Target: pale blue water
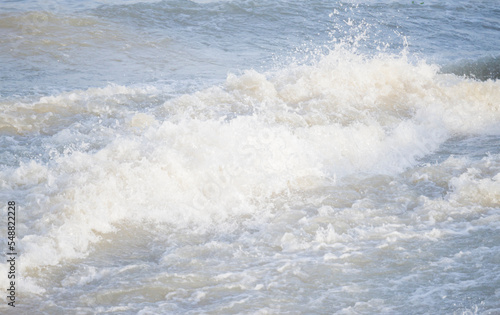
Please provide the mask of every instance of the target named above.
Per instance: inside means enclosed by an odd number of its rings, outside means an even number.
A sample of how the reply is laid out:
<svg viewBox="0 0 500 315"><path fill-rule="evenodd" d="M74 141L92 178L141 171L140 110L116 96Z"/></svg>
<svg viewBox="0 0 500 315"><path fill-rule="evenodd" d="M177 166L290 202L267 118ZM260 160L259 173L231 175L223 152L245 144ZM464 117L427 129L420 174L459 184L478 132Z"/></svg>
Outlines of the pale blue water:
<svg viewBox="0 0 500 315"><path fill-rule="evenodd" d="M0 92L4 96L32 93L45 94L52 91L104 86L109 82L127 85L131 84L167 82L182 80L215 81L223 80L227 72L251 68L268 68L275 65L273 58L281 59L301 54L294 51L305 46L311 49L331 49L331 39L353 38L366 31L367 38L359 43L362 52L371 55L378 53L375 47L387 45L386 51L397 54L402 50L405 36L411 53L441 66L459 65L491 58L489 68L498 77L499 18L500 14L498 1L488 1L428 1L421 5L413 4L409 1L334 2L316 1L223 1L219 2L163 1L130 2L96 1L79 2L69 1L23 1L5 2L1 4L2 24L2 86ZM351 28L344 22L349 19L354 22ZM335 9L340 13L331 16Z"/></svg>
<svg viewBox="0 0 500 315"><path fill-rule="evenodd" d="M500 312L500 123L500 1L190 1L2 1L0 7L0 200L5 218L9 199L18 203L17 243L19 252L17 308L1 303L2 312L20 314L439 314L496 314ZM8 289L6 262L0 268L1 289Z"/></svg>

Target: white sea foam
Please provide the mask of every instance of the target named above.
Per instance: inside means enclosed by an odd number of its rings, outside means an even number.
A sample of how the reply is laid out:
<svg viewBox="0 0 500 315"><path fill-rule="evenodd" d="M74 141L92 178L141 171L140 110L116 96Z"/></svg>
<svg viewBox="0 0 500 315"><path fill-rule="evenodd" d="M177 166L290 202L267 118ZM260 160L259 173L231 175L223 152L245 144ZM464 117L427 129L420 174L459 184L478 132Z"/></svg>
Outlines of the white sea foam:
<svg viewBox="0 0 500 315"><path fill-rule="evenodd" d="M397 311L389 297L403 290L412 305L421 305L422 299L434 303L452 289L452 285L427 286L436 269L465 268L466 258L450 250L428 267L429 255L419 247L439 252L439 244L452 237L475 238L498 228L500 159L497 152L477 160L470 157L451 157L439 162L422 162L452 138L500 134L500 82L491 80L483 82L440 73L435 65L410 63L404 55L381 55L369 57L339 48L311 64L290 66L273 72L246 71L239 75L229 74L224 84L170 99L160 106L138 107L161 92L151 87L110 86L43 97L36 101L3 104L2 127L11 135L46 133L45 148L51 149L48 159L33 160L1 169L0 185L4 191L16 191L23 211L19 224L20 273L24 284L18 289L31 296L47 294L51 277L58 277L62 289L87 292L79 298L87 312L96 302L101 312L129 312L133 306L114 306L137 295L153 303L141 312L181 312L195 305L207 305L208 310L244 312L250 302L264 314L271 301L264 296L273 290L285 309L291 303L290 286L295 284L308 297L298 311L326 308L335 296L342 301L337 313ZM150 258L133 264L96 267L110 255L126 260L130 251ZM56 149L90 128L86 142L100 142L92 151L86 146ZM377 294L377 278L392 276L386 295ZM119 121L107 130L92 127L96 120ZM477 249L485 258L481 263L492 267L490 248ZM76 116L83 120L73 133L62 127L67 123L74 124ZM478 284L470 279L458 285L465 290ZM46 312L65 312L47 301ZM132 287L115 279L116 272L132 282ZM477 272L478 279L485 279L484 268ZM70 266L84 261L89 262L75 269ZM337 284L330 289L324 279ZM0 272L5 274L7 265L2 263ZM6 278L1 278L2 289L7 286ZM137 274L143 275L136 289ZM221 302L229 294L235 298Z"/></svg>
<svg viewBox="0 0 500 315"><path fill-rule="evenodd" d="M28 314L184 314L369 313L448 314L493 313L500 308L500 267L498 263L500 216L500 83L497 78L497 2L441 1L434 3L357 3L318 1L171 1L35 1L0 4L0 60L2 64L0 99L0 199L17 201L16 311ZM0 261L0 288L7 289L7 263ZM0 314L11 308L2 303Z"/></svg>
<svg viewBox="0 0 500 315"><path fill-rule="evenodd" d="M89 114L129 117L123 133L97 152L75 152L55 157L50 163L32 162L2 171L2 188L29 192L26 208L33 220L26 221L22 239L22 272L36 277L44 266L56 265L68 260L84 258L92 251L92 244L100 242L106 234L116 232L124 224L128 226L149 222L199 230L232 228L231 222L249 216L268 216L278 196L307 192L356 174L395 174L415 165L419 159L434 151L451 135L497 131L500 120L500 83L496 81L480 82L437 73L437 68L424 63L412 65L402 56L381 56L369 58L338 49L311 65L293 66L274 73L261 73L251 70L239 76L229 75L225 84L168 101L155 115L136 112L133 104L148 98L156 90L115 86L44 97L32 104L16 103L3 115L4 121L18 132L40 131L62 123L61 118ZM311 239L304 243L289 232L282 235L280 243L284 249L295 251L320 245L383 238L390 244L396 239L420 237L440 238L441 233L411 231L393 232L397 225L386 230L357 229L346 235L342 221L331 222L327 228L311 229ZM453 192L443 203L457 202L485 207L498 206L498 173L482 177L477 169L470 170L447 180ZM378 203L364 199L358 211L355 200L352 209L342 212L352 222L365 222L376 216L365 209L369 203L376 208ZM17 116L22 110L33 114ZM417 178L428 178L433 174L421 175ZM433 221L442 220L430 213Z"/></svg>
<svg viewBox="0 0 500 315"><path fill-rule="evenodd" d="M141 87L129 87L114 85L109 85L103 88L93 88L62 93L58 95L41 97L35 101L8 101L0 103L2 110L0 117L0 131L15 134L46 133L51 134L60 129L90 116L99 117L103 119L110 117L114 119L121 119L130 115L132 109L139 103L146 103L158 93L157 89L151 86Z"/></svg>

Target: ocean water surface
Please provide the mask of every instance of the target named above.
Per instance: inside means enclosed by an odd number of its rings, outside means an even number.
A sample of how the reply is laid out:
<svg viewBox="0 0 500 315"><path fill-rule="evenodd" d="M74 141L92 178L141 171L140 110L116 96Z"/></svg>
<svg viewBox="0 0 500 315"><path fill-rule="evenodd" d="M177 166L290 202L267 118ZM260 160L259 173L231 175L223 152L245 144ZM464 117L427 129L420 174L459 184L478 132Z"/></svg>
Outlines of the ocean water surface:
<svg viewBox="0 0 500 315"><path fill-rule="evenodd" d="M249 0L215 1L20 0L0 2L0 201L2 205L0 283L3 294L0 313L11 314L500 314L500 9L498 0L293 1ZM16 202L16 308L9 306L8 201Z"/></svg>

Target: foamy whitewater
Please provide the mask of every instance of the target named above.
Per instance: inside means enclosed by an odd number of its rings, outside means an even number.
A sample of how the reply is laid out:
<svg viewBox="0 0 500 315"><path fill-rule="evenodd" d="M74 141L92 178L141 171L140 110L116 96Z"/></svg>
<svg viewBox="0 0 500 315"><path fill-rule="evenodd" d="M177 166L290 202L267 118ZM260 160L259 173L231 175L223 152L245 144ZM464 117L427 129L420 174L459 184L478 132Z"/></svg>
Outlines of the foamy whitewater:
<svg viewBox="0 0 500 315"><path fill-rule="evenodd" d="M500 8L498 0L366 1L273 1L269 0L221 1L30 1L3 1L0 5L0 201L2 205L0 281L3 314L500 314ZM16 307L9 306L8 201L16 202Z"/></svg>

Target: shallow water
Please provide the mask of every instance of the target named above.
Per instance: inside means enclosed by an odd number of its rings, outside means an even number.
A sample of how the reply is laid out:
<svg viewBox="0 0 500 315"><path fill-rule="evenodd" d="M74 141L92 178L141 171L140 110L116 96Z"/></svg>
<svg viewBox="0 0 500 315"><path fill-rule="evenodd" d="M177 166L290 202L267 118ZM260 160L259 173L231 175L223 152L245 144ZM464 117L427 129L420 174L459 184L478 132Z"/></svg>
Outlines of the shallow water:
<svg viewBox="0 0 500 315"><path fill-rule="evenodd" d="M499 5L496 1L441 1L309 2L263 1L93 1L83 4L73 1L13 1L0 4L0 138L0 200L4 201L3 215L7 219L7 201L14 200L17 206L17 314L165 314L169 313L342 314L495 314L500 312L500 160ZM0 264L0 285L7 291L9 264ZM4 312L14 311L4 302L0 308Z"/></svg>

